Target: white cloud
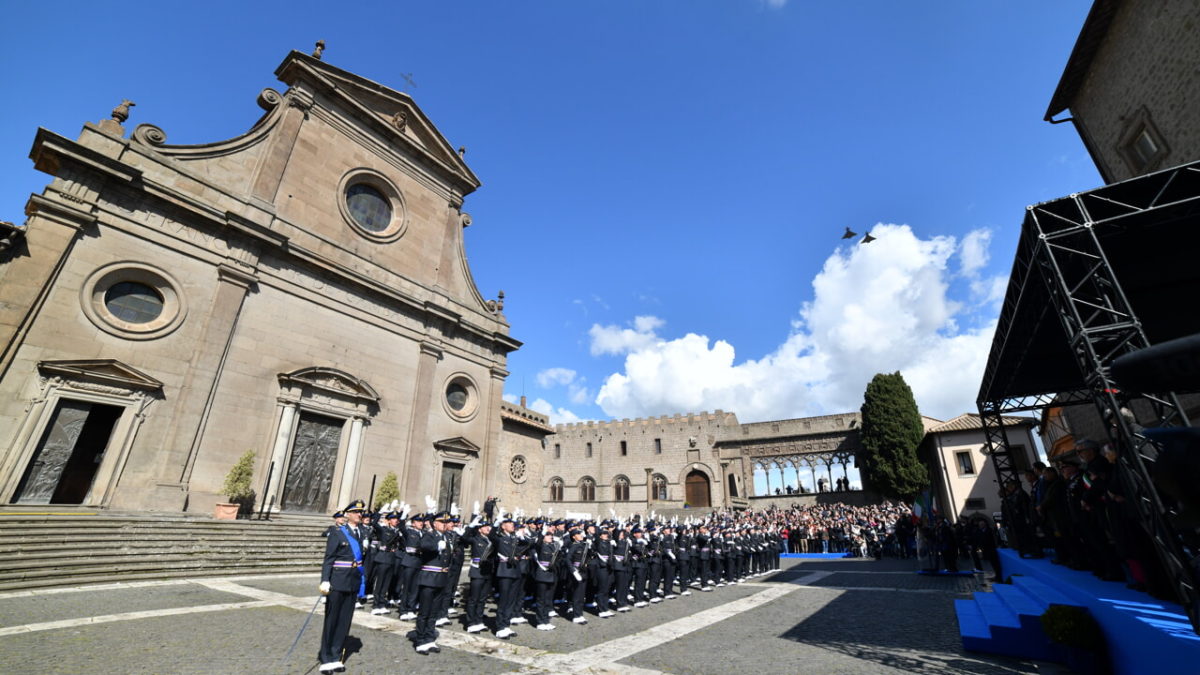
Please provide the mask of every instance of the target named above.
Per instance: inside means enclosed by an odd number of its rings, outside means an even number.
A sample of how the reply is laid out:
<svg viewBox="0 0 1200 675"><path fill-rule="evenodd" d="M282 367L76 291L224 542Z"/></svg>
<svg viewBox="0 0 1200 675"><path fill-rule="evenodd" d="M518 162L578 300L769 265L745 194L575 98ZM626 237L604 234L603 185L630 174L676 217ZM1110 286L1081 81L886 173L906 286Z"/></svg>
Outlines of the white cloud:
<svg viewBox="0 0 1200 675"><path fill-rule="evenodd" d="M544 399L538 398L528 406L532 410L550 416L550 424L562 424L581 421L581 418L571 411L567 409L555 406Z"/></svg>
<svg viewBox="0 0 1200 675"><path fill-rule="evenodd" d="M973 230L963 237L959 253L960 271L964 276L973 277L986 265L989 259L989 247L992 236L991 230L984 228Z"/></svg>
<svg viewBox="0 0 1200 675"><path fill-rule="evenodd" d="M765 0L765 3L768 8L775 9L781 9L787 4L788 0Z"/></svg>
<svg viewBox="0 0 1200 675"><path fill-rule="evenodd" d="M958 323L971 319L963 306L948 297L953 274L947 267L959 247L954 237L917 238L908 226L880 224L870 232L879 239L869 246L852 245L834 252L813 281L814 299L804 305L783 344L760 359L737 362L734 345L692 333L669 341L656 333L666 323L655 317L637 317L630 328L594 325L591 330L593 354L625 354L624 370L607 377L595 400L609 416L624 417L718 409L735 411L743 421L786 418L859 409L866 384L875 373L901 370L912 387L923 413L944 419L975 409L974 402L995 324L963 330ZM987 237L975 235L973 245L971 264L986 259Z"/></svg>
<svg viewBox="0 0 1200 675"><path fill-rule="evenodd" d="M571 384L576 379L576 371L571 369L559 367L544 369L536 374L536 379L539 385L543 388L549 388L556 385L563 386Z"/></svg>
<svg viewBox="0 0 1200 675"><path fill-rule="evenodd" d="M653 316L636 316L632 322L633 328L622 328L616 325L606 325L594 324L588 332L591 339L590 351L593 356L608 354L617 355L630 352L650 346L657 338L655 331L666 324L663 320Z"/></svg>
<svg viewBox="0 0 1200 675"><path fill-rule="evenodd" d="M518 404L519 400L518 395L507 393L502 394L502 399L512 404Z"/></svg>

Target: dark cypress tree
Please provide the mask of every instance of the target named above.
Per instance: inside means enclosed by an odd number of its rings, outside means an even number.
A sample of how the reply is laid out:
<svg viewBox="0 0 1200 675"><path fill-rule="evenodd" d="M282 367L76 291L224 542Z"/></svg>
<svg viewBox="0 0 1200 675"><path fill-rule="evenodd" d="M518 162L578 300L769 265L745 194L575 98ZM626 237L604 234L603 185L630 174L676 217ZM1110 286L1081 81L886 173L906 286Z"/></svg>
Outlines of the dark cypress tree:
<svg viewBox="0 0 1200 675"><path fill-rule="evenodd" d="M885 497L910 502L930 484L927 468L918 458L918 448L924 436L924 427L912 392L899 371L891 374L876 374L866 388L862 409L861 437L864 450L858 462L863 472L864 482Z"/></svg>

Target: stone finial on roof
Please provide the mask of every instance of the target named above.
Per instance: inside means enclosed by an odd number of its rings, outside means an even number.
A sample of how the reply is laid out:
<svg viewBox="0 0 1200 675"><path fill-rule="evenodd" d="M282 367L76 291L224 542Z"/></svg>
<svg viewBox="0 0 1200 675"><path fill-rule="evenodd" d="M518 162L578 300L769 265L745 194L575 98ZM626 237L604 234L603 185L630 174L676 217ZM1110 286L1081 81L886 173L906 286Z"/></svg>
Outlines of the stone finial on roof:
<svg viewBox="0 0 1200 675"><path fill-rule="evenodd" d="M111 111L111 117L119 124L123 123L128 119L130 112L129 108L135 106L136 103L124 98L121 103Z"/></svg>
<svg viewBox="0 0 1200 675"><path fill-rule="evenodd" d="M324 40L318 40L315 44L315 48L311 55L314 58L320 60L324 51L326 44Z"/></svg>

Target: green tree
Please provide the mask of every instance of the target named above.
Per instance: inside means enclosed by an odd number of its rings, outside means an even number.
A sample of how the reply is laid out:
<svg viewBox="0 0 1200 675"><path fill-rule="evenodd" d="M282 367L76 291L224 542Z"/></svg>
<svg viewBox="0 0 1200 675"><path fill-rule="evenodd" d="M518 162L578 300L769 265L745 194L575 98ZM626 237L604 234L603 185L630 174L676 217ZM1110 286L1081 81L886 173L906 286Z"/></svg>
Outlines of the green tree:
<svg viewBox="0 0 1200 675"><path fill-rule="evenodd" d="M910 502L930 484L927 468L918 458L918 448L924 436L924 427L912 392L900 372L890 374L876 374L866 388L862 409L861 439L864 450L858 460L865 482L885 497Z"/></svg>
<svg viewBox="0 0 1200 675"><path fill-rule="evenodd" d="M399 498L399 493L396 473L389 471L385 476L379 487L374 500L373 509L376 510L380 509L383 505Z"/></svg>
<svg viewBox="0 0 1200 675"><path fill-rule="evenodd" d="M227 474L222 489L225 496L233 503L242 504L255 495L252 487L253 469L256 454L254 450L247 450Z"/></svg>

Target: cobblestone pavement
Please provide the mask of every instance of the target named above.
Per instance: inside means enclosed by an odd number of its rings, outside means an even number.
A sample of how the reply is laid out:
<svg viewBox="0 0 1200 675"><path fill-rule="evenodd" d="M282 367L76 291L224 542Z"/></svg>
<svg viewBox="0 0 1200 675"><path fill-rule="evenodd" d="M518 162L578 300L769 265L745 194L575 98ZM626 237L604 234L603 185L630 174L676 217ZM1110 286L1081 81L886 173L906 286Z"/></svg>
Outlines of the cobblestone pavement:
<svg viewBox="0 0 1200 675"><path fill-rule="evenodd" d="M345 660L350 673L494 673L731 673L971 673L983 675L1033 672L1066 673L1056 666L963 652L951 600L980 587L975 577L942 578L916 575L912 561L783 561L784 571L737 585L667 601L606 620L593 617L585 627L555 618L556 631L544 632L522 625L512 641L497 640L488 633L468 636L457 622L441 632L442 654L424 657L415 654L406 636L413 623L357 612ZM316 673L315 653L319 642L322 610L319 606L289 661L283 659L317 597L311 574L123 584L0 594L0 662L7 673Z"/></svg>

